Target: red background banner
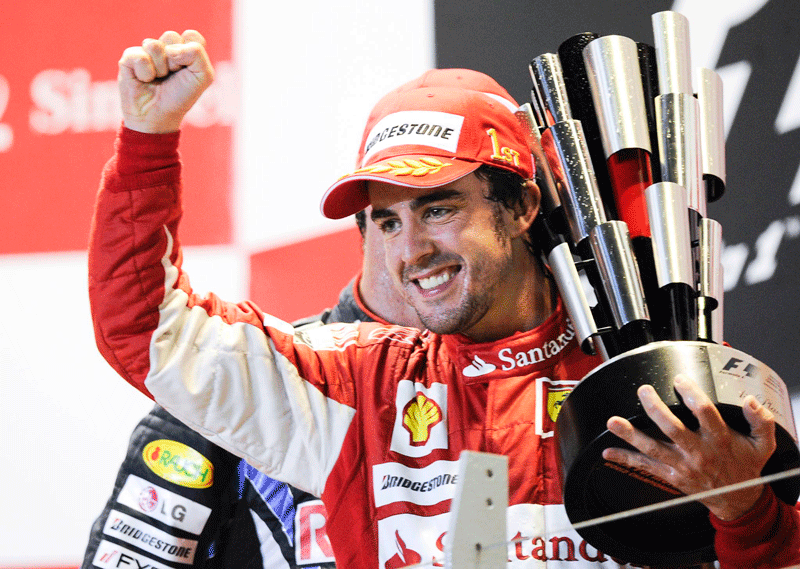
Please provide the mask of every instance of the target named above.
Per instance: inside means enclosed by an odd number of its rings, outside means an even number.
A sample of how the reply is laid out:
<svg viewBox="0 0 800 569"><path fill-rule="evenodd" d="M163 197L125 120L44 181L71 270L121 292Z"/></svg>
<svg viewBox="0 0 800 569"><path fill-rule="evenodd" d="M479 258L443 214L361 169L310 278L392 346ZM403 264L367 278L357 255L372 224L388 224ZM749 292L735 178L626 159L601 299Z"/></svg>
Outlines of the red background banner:
<svg viewBox="0 0 800 569"><path fill-rule="evenodd" d="M125 48L168 30L199 29L206 36L219 79L182 135L181 151L186 157L186 220L182 234L187 245L228 243L231 239L231 126L236 97L235 78L230 63L232 52L232 0L193 2L191 13L177 2L161 2L145 10L140 3L94 0L91 5L57 0L37 0L31 3L6 3L3 7L4 26L0 39L0 223L0 253L85 250L92 207L101 168L112 153L112 134L120 124L119 103L116 88L116 61Z"/></svg>
<svg viewBox="0 0 800 569"><path fill-rule="evenodd" d="M260 252L250 256L250 286L248 297L266 312L287 321L291 321L311 315L326 307L332 307L337 303L339 290L359 272L361 264L361 236L356 226L345 230Z"/></svg>

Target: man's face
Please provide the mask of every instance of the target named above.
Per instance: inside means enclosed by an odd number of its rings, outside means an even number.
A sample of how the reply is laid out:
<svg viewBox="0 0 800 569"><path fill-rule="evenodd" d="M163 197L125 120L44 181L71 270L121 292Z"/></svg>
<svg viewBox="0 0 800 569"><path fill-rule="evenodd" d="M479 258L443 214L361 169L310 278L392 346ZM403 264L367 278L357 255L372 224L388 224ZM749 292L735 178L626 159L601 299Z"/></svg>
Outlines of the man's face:
<svg viewBox="0 0 800 569"><path fill-rule="evenodd" d="M372 312L389 323L418 328L424 328L414 308L407 303L404 293L398 287L388 269L385 260L385 251L383 234L369 218L372 209L368 206L366 225L363 237L363 257L361 278L359 284L359 292L361 299Z"/></svg>
<svg viewBox="0 0 800 569"><path fill-rule="evenodd" d="M492 323L502 321L505 296L504 283L512 272L512 258L513 216L505 207L486 199L489 183L472 174L444 186L424 189L401 187L381 182L368 182L370 200L373 206L372 219L383 233L387 267L426 327L435 332L444 334L459 332L475 337L483 336Z"/></svg>

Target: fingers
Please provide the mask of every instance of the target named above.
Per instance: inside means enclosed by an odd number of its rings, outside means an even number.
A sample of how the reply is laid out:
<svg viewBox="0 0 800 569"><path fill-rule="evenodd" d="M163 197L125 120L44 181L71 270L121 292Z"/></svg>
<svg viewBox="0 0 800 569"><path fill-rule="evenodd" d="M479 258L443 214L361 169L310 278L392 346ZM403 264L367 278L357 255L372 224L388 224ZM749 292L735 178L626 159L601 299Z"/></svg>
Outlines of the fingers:
<svg viewBox="0 0 800 569"><path fill-rule="evenodd" d="M165 46L165 53L170 72L176 71L180 69L186 68L193 73L200 74L211 74L213 69L204 47L200 43L192 41L187 43L177 44Z"/></svg>
<svg viewBox="0 0 800 569"><path fill-rule="evenodd" d="M726 425L717 408L705 392L699 386L696 382L681 374L674 378L675 389L681 395L682 401L698 420L701 431L712 436L716 433L726 431Z"/></svg>
<svg viewBox="0 0 800 569"><path fill-rule="evenodd" d="M614 447L603 449L602 457L606 460L626 467L639 472L646 472L658 479L670 483L676 477L676 471L671 465L674 461L679 459L673 449L664 443L648 437L636 429L626 420L619 417L613 417L606 423L610 431L636 448L640 452Z"/></svg>
<svg viewBox="0 0 800 569"><path fill-rule="evenodd" d="M637 391L642 406L648 416L670 440L677 444L687 444L691 441L692 433L671 411L658 395L652 385L642 385Z"/></svg>
<svg viewBox="0 0 800 569"><path fill-rule="evenodd" d="M205 39L199 31L193 30L185 30L181 36L184 43L195 42L200 44L205 47L206 43Z"/></svg>
<svg viewBox="0 0 800 569"><path fill-rule="evenodd" d="M143 41L141 47L132 47L125 50L119 62L120 71L123 76L133 78L144 83L148 83L163 77L184 67L195 66L194 72L205 70L211 67L210 62L204 48L206 42L202 34L194 30L185 30L182 35L174 31L164 32L158 39L148 38Z"/></svg>
<svg viewBox="0 0 800 569"><path fill-rule="evenodd" d="M603 454L605 459L620 462L632 467L640 468L649 470L658 463L666 463L674 461L680 458L672 447L662 442L648 436L634 427L629 421L621 417L616 416L610 418L607 422L607 428L614 434L635 448L639 453L617 448L606 449Z"/></svg>
<svg viewBox="0 0 800 569"><path fill-rule="evenodd" d="M750 436L755 446L766 456L771 456L777 445L775 435L775 424L774 415L764 406L759 403L754 396L748 395L743 402L743 409L744 415L750 426L751 431Z"/></svg>
<svg viewBox="0 0 800 569"><path fill-rule="evenodd" d="M154 73L155 77L164 77L170 72L166 57L166 44L162 41L149 38L143 41L142 45L142 49L149 59L149 63Z"/></svg>
<svg viewBox="0 0 800 569"><path fill-rule="evenodd" d="M166 45L170 45L174 44L183 43L183 40L181 35L174 31L166 31L159 37L159 41Z"/></svg>
<svg viewBox="0 0 800 569"><path fill-rule="evenodd" d="M154 80L156 76L155 66L151 59L141 47L130 47L125 50L119 62L120 79L135 79L141 82L150 82Z"/></svg>

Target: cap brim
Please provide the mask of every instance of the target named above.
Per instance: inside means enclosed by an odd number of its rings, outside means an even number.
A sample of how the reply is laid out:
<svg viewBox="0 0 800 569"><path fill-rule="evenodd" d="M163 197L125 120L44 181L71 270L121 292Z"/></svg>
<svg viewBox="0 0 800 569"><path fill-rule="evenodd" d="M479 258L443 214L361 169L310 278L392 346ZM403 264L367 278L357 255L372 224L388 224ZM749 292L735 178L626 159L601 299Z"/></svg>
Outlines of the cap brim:
<svg viewBox="0 0 800 569"><path fill-rule="evenodd" d="M459 179L479 168L482 163L427 155L405 155L380 161L342 177L327 190L321 201L321 211L324 216L333 219L340 219L356 213L370 205L366 182L370 180L384 182L399 186L419 188L437 187Z"/></svg>

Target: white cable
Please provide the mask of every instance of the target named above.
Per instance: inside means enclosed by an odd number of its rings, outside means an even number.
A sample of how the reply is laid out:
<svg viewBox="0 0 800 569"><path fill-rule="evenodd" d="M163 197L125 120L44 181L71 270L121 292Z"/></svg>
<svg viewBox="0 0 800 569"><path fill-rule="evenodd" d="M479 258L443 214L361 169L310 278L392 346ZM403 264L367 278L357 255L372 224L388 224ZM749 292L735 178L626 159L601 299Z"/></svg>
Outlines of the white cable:
<svg viewBox="0 0 800 569"><path fill-rule="evenodd" d="M536 537L545 537L571 530L577 530L624 519L669 508L762 484L766 484L800 475L800 467L781 472L710 490L680 497L633 509L603 516L575 524L554 529L546 529L544 534ZM533 539L533 536L523 536L510 541L486 545L481 545L481 549L485 550L512 545ZM406 569L412 569L428 567L433 567L437 562L443 566L445 562L444 558L434 558L430 561L407 566Z"/></svg>

